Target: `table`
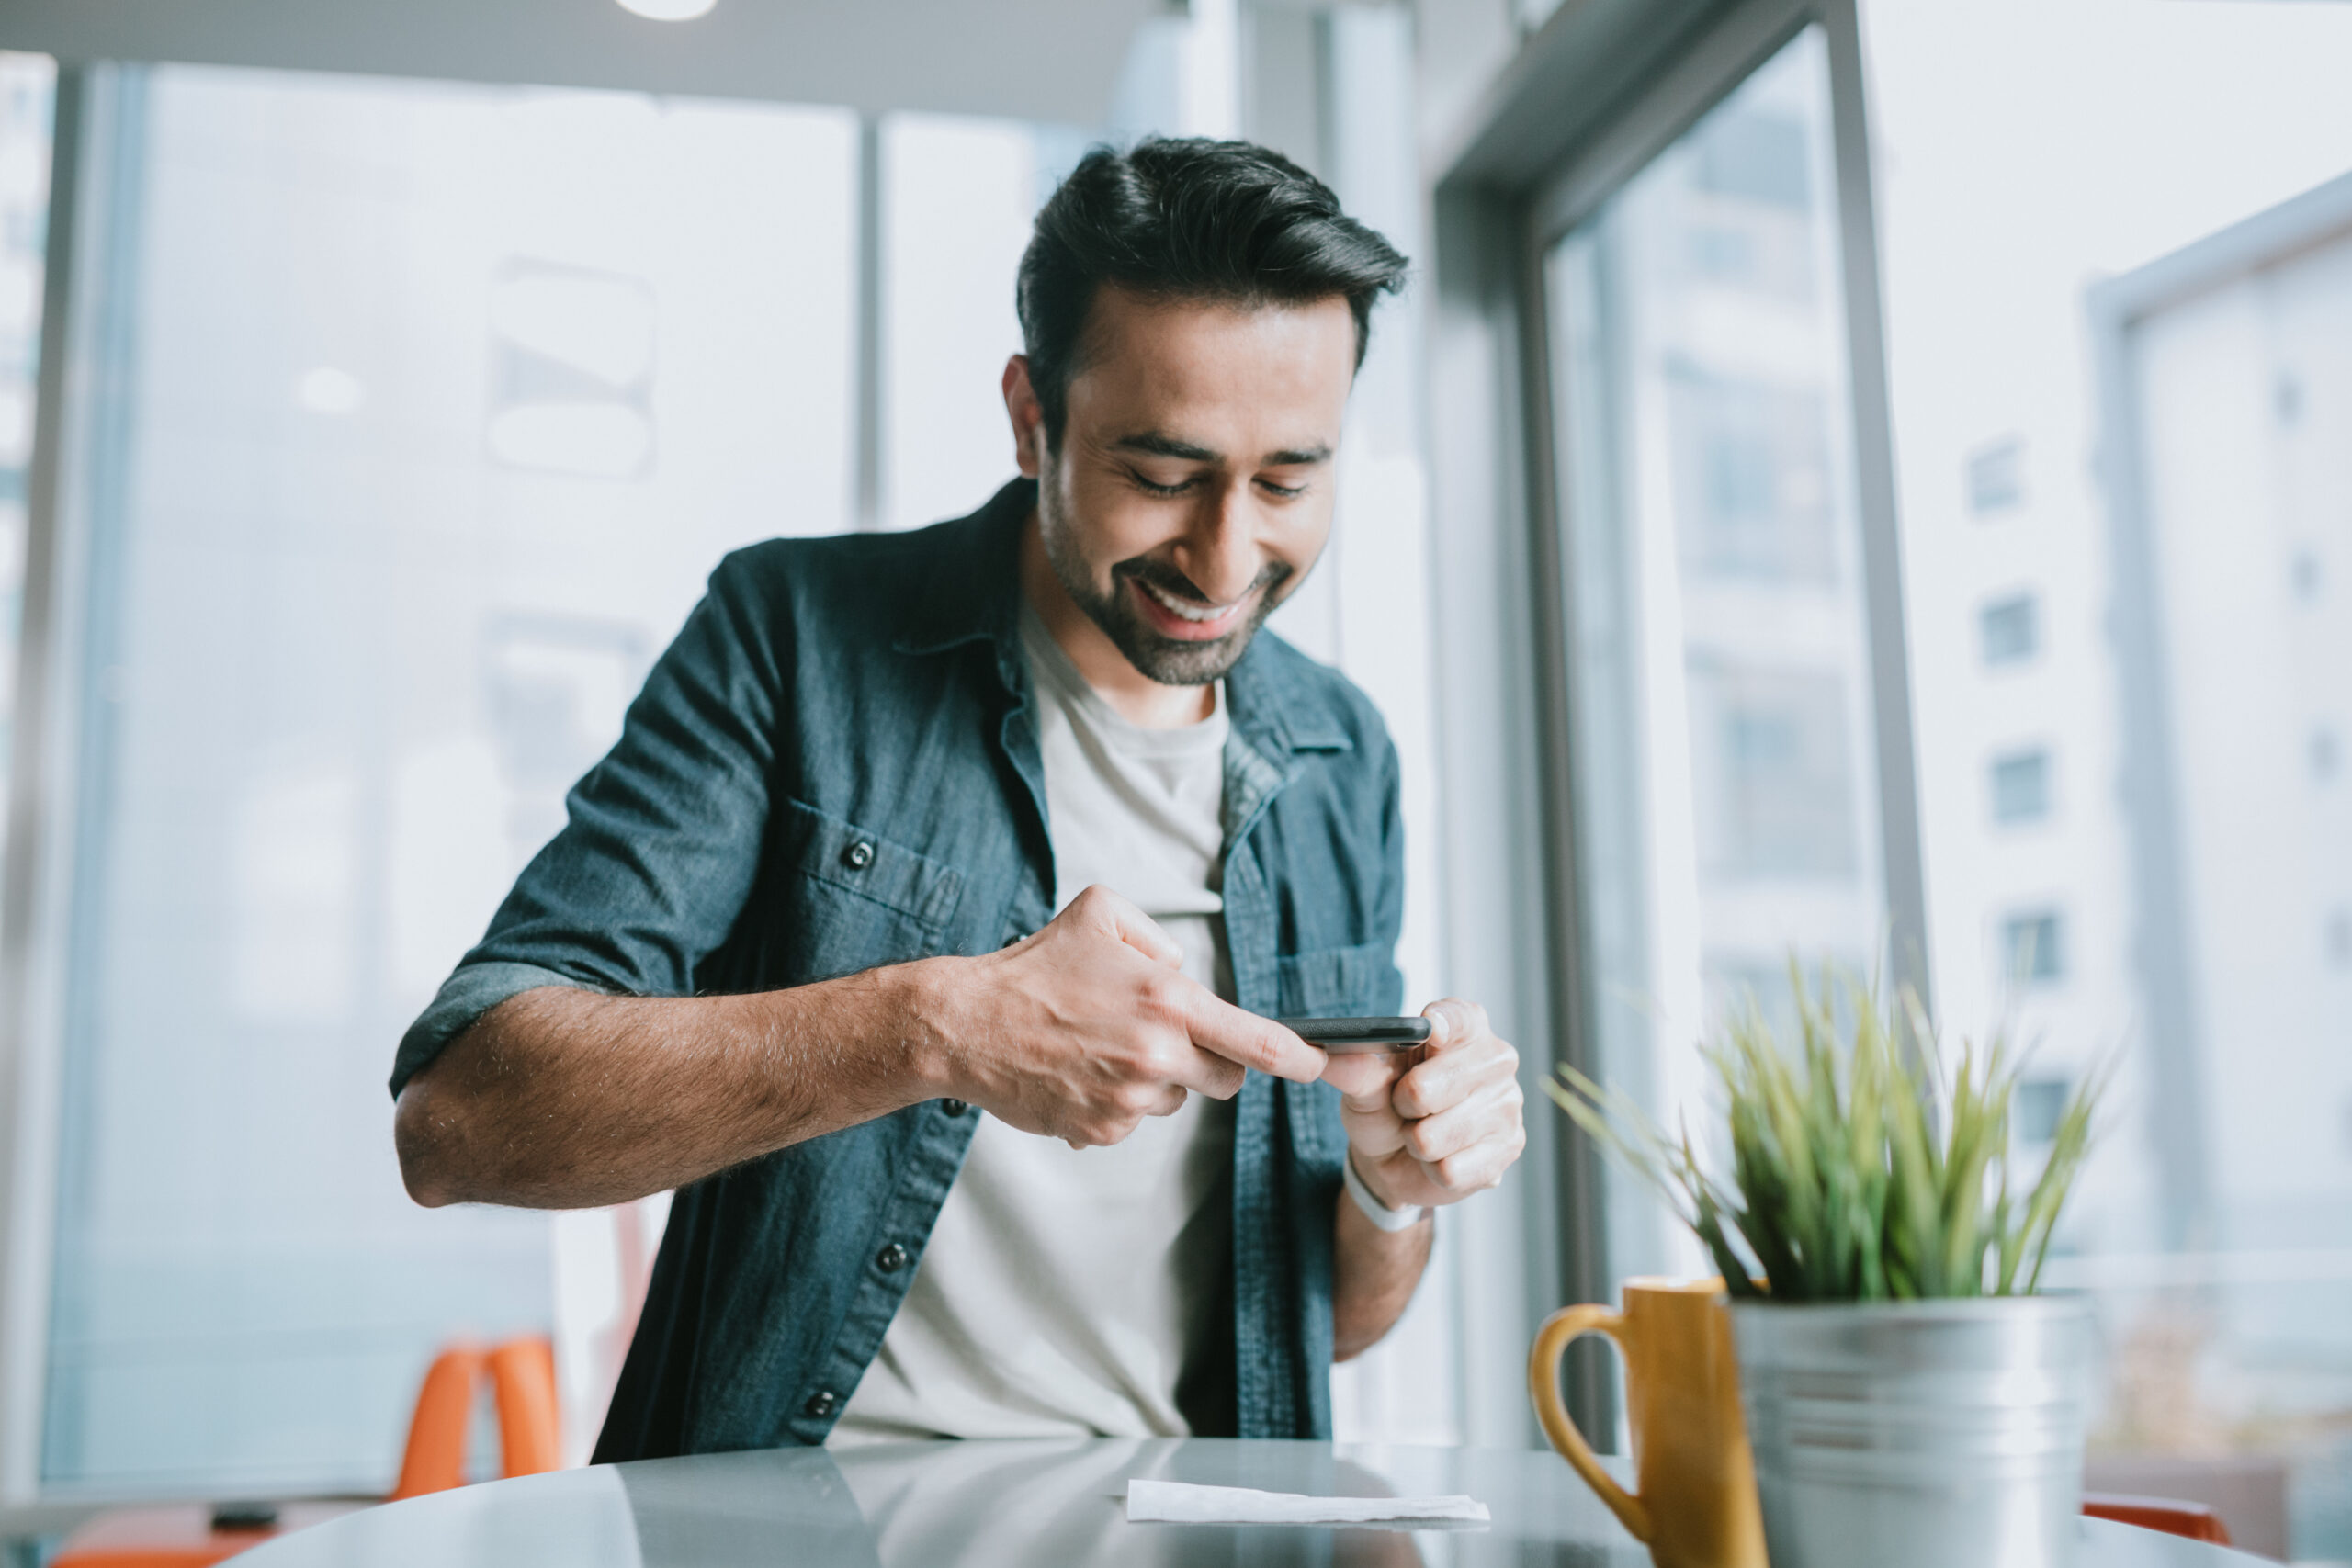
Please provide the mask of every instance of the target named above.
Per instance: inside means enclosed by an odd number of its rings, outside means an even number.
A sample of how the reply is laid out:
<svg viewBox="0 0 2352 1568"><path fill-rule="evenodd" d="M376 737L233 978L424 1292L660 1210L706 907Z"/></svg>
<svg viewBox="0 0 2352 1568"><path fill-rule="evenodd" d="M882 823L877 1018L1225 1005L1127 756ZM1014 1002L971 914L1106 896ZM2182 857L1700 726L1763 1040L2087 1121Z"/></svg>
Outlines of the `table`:
<svg viewBox="0 0 2352 1568"><path fill-rule="evenodd" d="M820 1568L1081 1568L1115 1562L1125 1568L1647 1568L1648 1557L1552 1452L1213 1439L1060 1441L900 1443L838 1450L791 1449L652 1461L492 1482L373 1508L277 1539L236 1560L241 1568L725 1568L770 1563ZM1127 1525L1121 1500L1126 1480L1141 1476L1332 1495L1472 1494L1492 1508L1492 1529L1418 1529ZM2083 1568L2219 1568L2259 1560L2121 1525L2086 1519Z"/></svg>

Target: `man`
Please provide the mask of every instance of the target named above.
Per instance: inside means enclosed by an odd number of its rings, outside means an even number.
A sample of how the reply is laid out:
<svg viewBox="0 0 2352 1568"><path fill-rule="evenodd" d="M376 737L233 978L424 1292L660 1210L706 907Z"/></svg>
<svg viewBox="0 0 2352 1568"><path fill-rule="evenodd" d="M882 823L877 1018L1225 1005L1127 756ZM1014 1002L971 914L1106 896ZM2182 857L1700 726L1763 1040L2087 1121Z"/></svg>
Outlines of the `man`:
<svg viewBox="0 0 2352 1568"><path fill-rule="evenodd" d="M1515 1055L1466 1002L1432 1004L1430 1045L1414 1061L1324 1055L1266 1017L1395 1012L1403 868L1395 750L1362 694L1257 628L1313 566L1331 526L1335 448L1376 297L1400 286L1405 262L1295 164L1243 143L1158 141L1090 154L1040 212L1018 285L1024 344L1001 383L1022 476L972 517L908 535L772 542L731 555L629 712L622 740L571 794L569 818L401 1044L392 1081L404 1178L417 1200L583 1207L680 1188L599 1459L899 1436L1327 1434L1329 1365L1377 1341L1406 1306L1430 1248L1430 1210L1496 1183L1523 1145Z"/></svg>

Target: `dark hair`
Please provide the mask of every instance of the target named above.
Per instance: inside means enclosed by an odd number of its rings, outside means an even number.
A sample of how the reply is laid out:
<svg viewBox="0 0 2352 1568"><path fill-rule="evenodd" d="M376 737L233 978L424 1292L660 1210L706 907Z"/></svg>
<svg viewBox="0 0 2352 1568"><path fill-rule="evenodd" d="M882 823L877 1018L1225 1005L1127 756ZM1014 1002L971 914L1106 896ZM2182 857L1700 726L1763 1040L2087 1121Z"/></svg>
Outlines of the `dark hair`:
<svg viewBox="0 0 2352 1568"><path fill-rule="evenodd" d="M1032 386L1042 406L1048 442L1058 446L1066 414L1066 398L1096 291L1106 282L1151 298L1203 299L1240 304L1304 303L1344 295L1354 317L1358 367L1368 347L1371 310L1377 297L1403 288L1406 259L1377 232L1344 214L1332 190L1281 153L1247 142L1151 138L1124 152L1105 145L1091 150L1040 209L1018 273L1017 301Z"/></svg>

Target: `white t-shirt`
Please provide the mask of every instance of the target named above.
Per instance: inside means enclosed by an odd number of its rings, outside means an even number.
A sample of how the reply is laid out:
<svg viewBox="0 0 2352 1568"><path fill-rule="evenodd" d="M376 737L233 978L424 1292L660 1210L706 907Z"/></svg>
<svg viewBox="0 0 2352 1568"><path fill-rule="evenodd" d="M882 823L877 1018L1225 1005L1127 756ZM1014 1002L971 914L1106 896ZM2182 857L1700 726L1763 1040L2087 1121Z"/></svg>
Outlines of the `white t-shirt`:
<svg viewBox="0 0 2352 1568"><path fill-rule="evenodd" d="M1230 1238L1231 1107L1194 1095L1176 1116L1148 1119L1117 1146L1077 1150L982 1116L960 1175L941 1211L905 1299L829 1440L836 1445L910 1438L1153 1437L1188 1434L1175 1394L1187 1351L1210 1329ZM1021 628L1035 693L1058 909L1089 886L1105 884L1132 900L1182 948L1184 972L1231 998L1221 904L1223 750L1229 727L1221 683L1207 720L1176 729L1148 729L1125 721L1090 686L1025 604Z"/></svg>

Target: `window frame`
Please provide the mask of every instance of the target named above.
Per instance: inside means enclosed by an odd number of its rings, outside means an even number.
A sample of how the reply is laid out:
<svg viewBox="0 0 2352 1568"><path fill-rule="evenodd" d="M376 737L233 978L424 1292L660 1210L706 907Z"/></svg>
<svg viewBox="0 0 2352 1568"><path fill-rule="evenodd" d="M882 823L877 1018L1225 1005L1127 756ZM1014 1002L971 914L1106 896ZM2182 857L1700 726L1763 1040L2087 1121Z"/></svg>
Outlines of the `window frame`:
<svg viewBox="0 0 2352 1568"><path fill-rule="evenodd" d="M1553 378L1544 263L1548 252L1807 27L1821 28L1827 58L1840 275L1871 719L1890 979L1930 998L1917 784L1867 114L1856 0L1680 0L1627 14L1599 0L1567 0L1526 41L1439 162L1433 406L1461 412L1438 420L1431 445L1443 490L1464 495L1458 525L1489 530L1512 567L1484 583L1489 595L1523 597L1490 635L1527 669L1505 712L1534 736L1515 803L1541 831L1539 865L1515 874L1544 919L1526 990L1544 993L1548 1039L1521 1041L1530 1058L1593 1068L1599 1039L1576 795L1573 607L1565 591L1566 514L1553 436L1561 389ZM1527 1290L1536 1302L1613 1298L1600 1155L1588 1139L1549 1139L1548 1250L1535 1251ZM1611 1371L1598 1351L1569 1359L1566 1396L1581 1427L1602 1438L1618 1429Z"/></svg>
<svg viewBox="0 0 2352 1568"><path fill-rule="evenodd" d="M113 227L127 220L107 178L124 131L125 68L57 62L34 428L30 458L5 881L0 908L0 1533L14 1536L52 1529L90 1511L85 1506L43 1505L40 1482L58 1179L62 1021L69 979L71 874L77 840L80 759L74 737L86 674L89 495L70 478L80 468L74 448L108 412L115 389L98 384L105 328L120 283L104 266Z"/></svg>

